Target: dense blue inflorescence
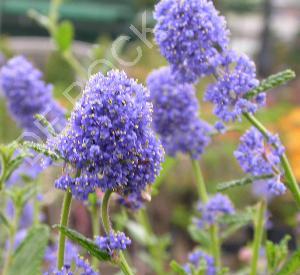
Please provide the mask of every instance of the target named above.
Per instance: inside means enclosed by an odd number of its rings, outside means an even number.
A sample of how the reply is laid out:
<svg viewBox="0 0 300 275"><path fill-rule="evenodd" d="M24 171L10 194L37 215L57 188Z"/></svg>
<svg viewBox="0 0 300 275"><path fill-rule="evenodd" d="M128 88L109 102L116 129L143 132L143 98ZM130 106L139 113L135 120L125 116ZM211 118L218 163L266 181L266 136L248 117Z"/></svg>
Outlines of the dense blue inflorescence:
<svg viewBox="0 0 300 275"><path fill-rule="evenodd" d="M229 41L229 32L226 27L226 23L224 19L215 8L212 1L206 0L162 0L156 5L154 15L157 22L154 32L155 39L160 48L161 53L168 61L171 65L172 72L179 81L186 82L195 82L200 77L214 73L217 66L219 65L222 52L227 49Z"/></svg>
<svg viewBox="0 0 300 275"><path fill-rule="evenodd" d="M126 193L142 192L146 186L154 181L159 172L164 153L163 148L151 128L152 118L152 104L150 103L148 91L134 80L127 77L125 73L113 70L105 76L99 73L91 77L80 100L77 104L65 129L58 137L55 143L55 148L70 166L65 168L65 175L56 181L56 187L65 190L69 188L74 196L83 200L98 187L104 191L111 189ZM82 173L74 178L74 170Z"/></svg>
<svg viewBox="0 0 300 275"><path fill-rule="evenodd" d="M6 65L3 66L0 73L0 83L6 97L9 109L13 117L24 130L27 131L27 136L30 133L39 137L45 135L41 125L35 120L34 115L37 114L42 114L52 123L55 129L60 130L62 129L65 123L65 118L64 111L54 100L52 96L52 90L53 88L51 84L46 84L42 79L42 73L34 67L27 59L22 56L18 56L9 60ZM35 136L32 137L28 136L28 138L35 138Z"/></svg>
<svg viewBox="0 0 300 275"><path fill-rule="evenodd" d="M116 251L121 250L126 250L127 246L131 245L131 240L122 232L112 232L107 236L97 236L95 239L96 246L97 244L101 250L105 251L111 255Z"/></svg>
<svg viewBox="0 0 300 275"><path fill-rule="evenodd" d="M272 194L276 195L280 195L284 193L286 189L285 185L281 182L281 178L283 174L280 164L281 158L285 150L279 139L278 135L269 135L266 141L264 137L256 128L252 127L241 137L241 141L239 146L234 154L240 165L245 173L248 173L254 176L258 176L273 175L274 177L264 180L268 183L268 188Z"/></svg>
<svg viewBox="0 0 300 275"><path fill-rule="evenodd" d="M187 274L191 275L194 274L193 271L193 269L197 271L200 269L201 269L201 262L202 260L205 265L204 267L206 272L204 273L207 275L214 275L217 273L213 257L205 253L200 250L196 250L190 254L188 258L189 262L183 266L183 267Z"/></svg>
<svg viewBox="0 0 300 275"><path fill-rule="evenodd" d="M189 84L179 84L175 79L169 67L164 67L154 71L148 76L147 83L154 108L153 119L153 126L160 138L167 154L173 156L180 152L190 154L194 159L198 159L203 152L205 148L210 142L211 139L209 135L214 130L210 125L199 118L199 106L194 87Z"/></svg>
<svg viewBox="0 0 300 275"><path fill-rule="evenodd" d="M261 94L253 100L250 100L245 97L248 92L258 86L259 82L256 77L256 70L255 65L247 56L243 55L240 56L231 51L227 55L224 59L221 66L218 71L216 82L208 86L205 94L204 99L214 104L214 114L223 121L226 122L234 121L240 118L242 114L247 112L252 114L256 112L259 106L263 105L265 101L265 95Z"/></svg>
<svg viewBox="0 0 300 275"><path fill-rule="evenodd" d="M222 194L218 193L217 194L210 198L207 203L199 202L198 205L197 210L200 212L197 214L200 214L200 218L196 218L194 219L194 223L200 228L202 228L207 225L211 225L217 222L217 220L220 216L225 215L230 215L234 213L235 211L234 207L230 199L226 196Z"/></svg>

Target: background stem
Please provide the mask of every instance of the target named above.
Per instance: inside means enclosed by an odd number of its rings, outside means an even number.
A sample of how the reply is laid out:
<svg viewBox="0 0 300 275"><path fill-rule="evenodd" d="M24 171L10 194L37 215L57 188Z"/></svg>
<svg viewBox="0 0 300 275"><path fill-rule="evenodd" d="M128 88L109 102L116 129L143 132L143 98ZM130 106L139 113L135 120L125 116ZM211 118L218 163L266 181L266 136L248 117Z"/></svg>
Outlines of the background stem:
<svg viewBox="0 0 300 275"><path fill-rule="evenodd" d="M63 204L62 208L60 225L64 227L66 227L68 226L68 222L70 210L70 208L72 200L72 195L70 191L68 189L65 193ZM65 243L65 236L60 230L59 235L58 251L57 260L57 264L58 270L61 270L64 264Z"/></svg>
<svg viewBox="0 0 300 275"><path fill-rule="evenodd" d="M209 230L211 241L211 250L213 257L214 255L215 263L216 267L218 268L221 266L220 243L218 233L218 224L214 224L210 226ZM192 159L192 163L194 172L197 182L198 190L200 198L205 205L208 201L208 196L204 180L202 174L200 166L198 162L198 161Z"/></svg>
<svg viewBox="0 0 300 275"><path fill-rule="evenodd" d="M93 236L96 236L100 235L100 221L99 223L100 216L99 209L96 200L96 203L91 206L91 210L92 224ZM99 262L98 263L98 259L95 257L93 257L92 260L92 265L95 267L97 267Z"/></svg>
<svg viewBox="0 0 300 275"><path fill-rule="evenodd" d="M262 240L264 228L264 224L265 216L264 218L266 207L266 203L265 201L261 201L258 206L257 210L257 214L256 218L254 222L255 229L254 234L254 238L252 254L251 268L251 272L250 275L256 275L257 273L257 266L259 255Z"/></svg>
<svg viewBox="0 0 300 275"><path fill-rule="evenodd" d="M102 218L103 225L106 233L108 236L112 230L109 218L109 201L110 197L113 192L112 190L107 190L103 198L101 210ZM119 264L118 262L119 267L125 275L134 275L134 274L127 262L125 257L121 250L119 253Z"/></svg>

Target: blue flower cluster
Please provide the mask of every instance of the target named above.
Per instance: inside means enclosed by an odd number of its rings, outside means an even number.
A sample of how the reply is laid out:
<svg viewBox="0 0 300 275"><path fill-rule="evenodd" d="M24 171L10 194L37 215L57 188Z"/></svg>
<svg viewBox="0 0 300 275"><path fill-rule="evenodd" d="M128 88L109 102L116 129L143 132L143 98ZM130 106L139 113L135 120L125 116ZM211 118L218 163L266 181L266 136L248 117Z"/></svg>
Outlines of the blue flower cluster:
<svg viewBox="0 0 300 275"><path fill-rule="evenodd" d="M265 94L261 94L252 101L244 97L249 91L258 86L259 82L256 78L256 71L255 64L247 56L243 55L240 56L231 51L232 52L228 52L222 63L222 67L218 71L217 79L216 83L210 84L207 89L204 98L207 101L214 103L215 106L214 111L215 115L225 122L236 121L234 120L240 119L241 115L246 112L254 114L257 110L259 105L263 105L265 101Z"/></svg>
<svg viewBox="0 0 300 275"><path fill-rule="evenodd" d="M253 99L246 98L247 93L258 86L259 82L256 78L256 69L254 63L247 57L239 54L229 49L229 31L227 30L225 20L214 7L213 1L205 0L191 0L187 1L169 0L162 0L156 7L154 15L157 22L154 33L157 42L163 55L169 62L174 76L179 83L194 82L203 76L212 74L216 78L216 82L208 86L204 98L215 105L214 112L222 121L227 122L234 121L240 118L244 112L254 113L261 106L265 103L265 94L263 93L257 96Z"/></svg>
<svg viewBox="0 0 300 275"><path fill-rule="evenodd" d="M67 240L65 244L65 249L64 262L66 266L71 266L72 262L76 260L78 253L79 255L79 251L78 247L71 242ZM57 243L47 247L44 258L45 261L49 267L50 271L52 271L56 269L57 259L57 253L58 247Z"/></svg>
<svg viewBox="0 0 300 275"><path fill-rule="evenodd" d="M77 274L86 275L99 275L99 273L93 270L88 261L83 258L79 255L78 255L73 259L72 264L75 263L75 270L73 273L71 266L71 264L65 264L63 268L60 270L55 270L48 272L44 273L44 275L73 275Z"/></svg>
<svg viewBox="0 0 300 275"><path fill-rule="evenodd" d="M229 41L229 32L226 27L226 23L224 19L215 8L212 1L206 0L162 0L156 5L154 16L157 22L154 32L155 39L160 48L162 54L168 61L171 65L172 70L178 80L185 82L195 82L198 78L215 72L215 68L219 65L220 61L221 53L227 49Z"/></svg>
<svg viewBox="0 0 300 275"><path fill-rule="evenodd" d="M217 222L217 220L220 216L225 215L230 215L234 213L235 211L234 207L232 203L228 197L220 193L217 193L217 194L210 198L208 202L204 204L203 202L199 202L197 209L198 210L201 217L199 218L195 218L194 223L200 228L202 228L207 225L211 225Z"/></svg>
<svg viewBox="0 0 300 275"><path fill-rule="evenodd" d="M34 67L27 59L22 56L18 56L9 60L6 65L3 66L0 73L0 83L5 95L7 99L9 109L13 117L24 130L40 137L45 135L38 122L35 124L34 114L42 114L50 121L57 130L61 130L65 123L65 119L64 110L53 100L52 93L53 86L45 83L42 79L42 73Z"/></svg>
<svg viewBox="0 0 300 275"><path fill-rule="evenodd" d="M102 237L104 236L98 236L95 238L95 242L98 247L99 245L100 250L101 250L105 251L111 255L116 251L121 250L126 250L127 246L131 245L131 240L122 232L111 232L108 236Z"/></svg>
<svg viewBox="0 0 300 275"><path fill-rule="evenodd" d="M164 67L154 71L148 76L147 83L154 108L153 121L154 128L160 137L167 154L173 156L180 152L190 154L194 159L198 159L203 152L205 147L209 144L211 139L209 135L213 129L210 125L199 118L199 106L194 87L189 84L179 84L175 79L169 67Z"/></svg>
<svg viewBox="0 0 300 275"><path fill-rule="evenodd" d="M205 270L206 270L205 274L208 275L213 275L217 274L215 265L213 257L205 253L200 250L197 250L192 253L188 256L189 263L185 264L183 267L186 273L190 275L194 274L193 271L193 269L197 271L197 270L201 268L200 263L201 265L201 261L204 261L205 265Z"/></svg>
<svg viewBox="0 0 300 275"><path fill-rule="evenodd" d="M134 211L138 210L144 206L145 199L141 193L142 192L134 192L136 193L131 193L127 195L125 193L123 196L119 196L118 201L119 203L129 209Z"/></svg>
<svg viewBox="0 0 300 275"><path fill-rule="evenodd" d="M252 127L241 137L241 141L239 146L234 154L244 172L255 176L274 175L274 177L266 180L270 192L275 195L279 195L283 194L286 190L285 185L281 181L282 174L282 170L280 166L281 157L285 150L280 141L278 135L269 135L266 141L264 137L256 128Z"/></svg>
<svg viewBox="0 0 300 275"><path fill-rule="evenodd" d="M65 190L69 188L74 196L83 200L98 187L105 191L110 188L122 193L127 193L139 192L145 189L147 185L154 181L159 172L164 153L163 149L151 128L152 114L152 104L150 103L148 91L132 79L128 78L124 72L112 70L105 76L100 73L93 76L87 84L81 100L77 104L65 129L58 137L55 143L55 149L60 153L71 168L66 174L56 181L56 187ZM80 176L73 177L74 170L81 172Z"/></svg>

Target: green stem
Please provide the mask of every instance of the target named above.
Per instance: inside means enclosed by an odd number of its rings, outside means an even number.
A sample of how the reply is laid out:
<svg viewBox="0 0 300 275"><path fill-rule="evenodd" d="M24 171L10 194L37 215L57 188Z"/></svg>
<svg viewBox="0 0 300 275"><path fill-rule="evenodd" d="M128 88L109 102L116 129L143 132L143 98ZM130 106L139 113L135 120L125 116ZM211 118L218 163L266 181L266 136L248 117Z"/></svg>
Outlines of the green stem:
<svg viewBox="0 0 300 275"><path fill-rule="evenodd" d="M3 157L1 153L0 154L0 191L2 191L2 189L5 183L4 182L4 178L3 180L5 173L5 162Z"/></svg>
<svg viewBox="0 0 300 275"><path fill-rule="evenodd" d="M62 208L60 225L64 227L67 227L68 223L72 199L72 194L68 189L65 193L63 204ZM65 244L65 235L61 232L59 232L58 255L57 253L57 264L58 270L61 270L64 264Z"/></svg>
<svg viewBox="0 0 300 275"><path fill-rule="evenodd" d="M212 245L211 250L213 257L214 255L215 263L216 267L221 267L220 243L219 241L218 230L219 232L218 226L219 225L215 224L211 226L210 226L209 230L211 241L211 245ZM199 195L205 205L208 201L208 196L204 180L199 163L195 160L192 160L192 164L195 176L196 176L197 183Z"/></svg>
<svg viewBox="0 0 300 275"><path fill-rule="evenodd" d="M208 202L208 197L206 188L203 177L199 163L195 160L192 160L192 164L194 172L196 179L199 195L204 204Z"/></svg>
<svg viewBox="0 0 300 275"><path fill-rule="evenodd" d="M251 266L251 270L250 275L256 275L257 273L257 266L259 255L260 248L262 240L264 228L264 216L266 208L266 203L265 201L261 201L258 206L256 219L255 220L255 224L254 238L252 256Z"/></svg>
<svg viewBox="0 0 300 275"><path fill-rule="evenodd" d="M8 249L6 258L2 273L4 275L8 274L9 269L11 262L14 250L16 233L18 229L19 225L19 222L21 214L21 209L16 208L16 211L14 217L12 226L10 231L9 240L9 247Z"/></svg>
<svg viewBox="0 0 300 275"><path fill-rule="evenodd" d="M80 63L74 56L70 50L63 53L62 54L64 58L74 70L81 78L85 79L87 78L87 74L84 68Z"/></svg>
<svg viewBox="0 0 300 275"><path fill-rule="evenodd" d="M101 210L102 218L103 225L106 233L108 236L112 230L109 218L109 201L110 197L113 192L112 190L107 190L103 198ZM119 263L118 263L120 268L125 275L134 275L134 274L127 262L125 257L123 253L120 250L119 255Z"/></svg>
<svg viewBox="0 0 300 275"><path fill-rule="evenodd" d="M109 201L110 197L113 192L112 190L107 190L103 198L101 210L102 220L104 228L105 231L107 235L109 235L111 230L111 226L109 216Z"/></svg>
<svg viewBox="0 0 300 275"><path fill-rule="evenodd" d="M287 157L284 153L281 157L281 163L283 169L284 169L286 180L287 178L287 186L290 190L299 208L300 206L300 189L296 179L294 175ZM261 122L256 118L252 115L248 113L245 113L244 116L253 126L257 128L267 140L269 136L269 132Z"/></svg>
<svg viewBox="0 0 300 275"><path fill-rule="evenodd" d="M95 236L100 235L100 225L99 220L100 216L99 209L96 201L96 203L91 206L91 211L92 223L93 235ZM95 267L99 266L98 265L98 259L95 257L93 257L92 260L92 265Z"/></svg>

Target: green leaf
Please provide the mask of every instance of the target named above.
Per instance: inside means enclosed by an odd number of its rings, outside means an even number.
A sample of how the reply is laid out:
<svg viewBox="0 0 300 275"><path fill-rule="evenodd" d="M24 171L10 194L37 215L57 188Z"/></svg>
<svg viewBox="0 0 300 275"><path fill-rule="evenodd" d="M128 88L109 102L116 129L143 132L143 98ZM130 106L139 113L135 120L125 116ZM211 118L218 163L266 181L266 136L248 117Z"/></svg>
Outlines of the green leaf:
<svg viewBox="0 0 300 275"><path fill-rule="evenodd" d="M260 85L256 88L248 92L245 97L247 98L251 98L259 94L260 93L268 91L286 83L291 80L295 78L296 76L295 72L289 69L288 69L275 74L274 74L270 76L266 79L262 81Z"/></svg>
<svg viewBox="0 0 300 275"><path fill-rule="evenodd" d="M187 275L187 274L181 265L174 260L172 260L170 264L170 266L174 272L178 273L180 275Z"/></svg>
<svg viewBox="0 0 300 275"><path fill-rule="evenodd" d="M0 223L3 224L9 231L11 228L11 224L4 214L1 212L0 213Z"/></svg>
<svg viewBox="0 0 300 275"><path fill-rule="evenodd" d="M87 238L78 232L74 230L59 225L55 225L54 228L56 228L59 230L71 240L74 242L78 243L81 247L85 248L91 255L95 257L100 261L109 261L111 256L107 253L99 249L99 247L95 244L93 240Z"/></svg>
<svg viewBox="0 0 300 275"><path fill-rule="evenodd" d="M177 162L177 159L169 157L166 157L166 158L163 164L162 165L162 169L159 175L156 179L156 180L152 186L152 191L151 195L155 196L158 195L160 187L167 175L170 173L171 169L173 169Z"/></svg>
<svg viewBox="0 0 300 275"><path fill-rule="evenodd" d="M11 264L7 275L14 275L19 274L26 275L41 274L41 266L43 261L44 255L45 250L48 242L49 236L49 229L46 225L41 225L30 229L26 237L19 246L13 255Z"/></svg>
<svg viewBox="0 0 300 275"><path fill-rule="evenodd" d="M228 189L230 189L234 187L247 185L252 183L258 180L262 180L272 178L275 176L273 175L265 175L261 176L251 176L243 178L238 180L234 180L227 182L221 183L217 185L217 191L224 191Z"/></svg>
<svg viewBox="0 0 300 275"><path fill-rule="evenodd" d="M188 231L192 239L196 242L202 245L203 247L208 248L209 248L211 244L210 240L210 236L209 235L206 231L198 229L195 225L191 224L188 228Z"/></svg>
<svg viewBox="0 0 300 275"><path fill-rule="evenodd" d="M285 260L288 254L288 243L291 238L288 234L281 240L279 244L274 244L273 242L269 241L266 242L266 253L268 264L268 269L270 274L275 273L278 268Z"/></svg>
<svg viewBox="0 0 300 275"><path fill-rule="evenodd" d="M130 233L131 236L138 242L143 245L151 245L155 243L155 238L152 237L154 236L150 236L143 226L137 223L132 221L128 221L126 225L126 227Z"/></svg>
<svg viewBox="0 0 300 275"><path fill-rule="evenodd" d="M55 33L54 38L57 45L57 46L61 52L64 52L70 49L74 36L74 29L73 24L69 21L64 21L60 23Z"/></svg>
<svg viewBox="0 0 300 275"><path fill-rule="evenodd" d="M291 275L298 274L297 271L300 271L300 251L296 251L286 263L283 267L276 275Z"/></svg>
<svg viewBox="0 0 300 275"><path fill-rule="evenodd" d="M55 130L51 124L44 116L40 114L36 114L35 117L45 128L46 126L46 129L51 136L55 137L57 134Z"/></svg>
<svg viewBox="0 0 300 275"><path fill-rule="evenodd" d="M52 160L56 161L60 159L61 159L61 155L60 157L56 152L50 150L47 146L43 144L26 141L21 144L26 148L31 149L46 156L51 158Z"/></svg>

